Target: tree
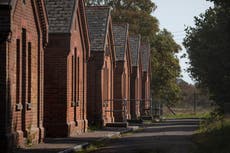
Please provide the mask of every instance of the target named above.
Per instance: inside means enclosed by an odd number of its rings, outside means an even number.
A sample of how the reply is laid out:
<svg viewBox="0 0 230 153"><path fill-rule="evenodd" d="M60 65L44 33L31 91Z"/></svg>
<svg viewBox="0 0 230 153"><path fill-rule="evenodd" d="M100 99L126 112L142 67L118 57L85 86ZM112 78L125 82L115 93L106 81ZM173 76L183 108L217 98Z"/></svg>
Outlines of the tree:
<svg viewBox="0 0 230 153"><path fill-rule="evenodd" d="M153 87L152 87L154 94L154 98L162 101L162 100L167 103L170 104L177 102L180 98L180 89L177 83L177 79L180 75L180 68L179 61L175 56L176 52L177 54L181 48L174 40L172 34L165 29L156 34L156 35L152 40L151 38L152 58L152 83Z"/></svg>
<svg viewBox="0 0 230 153"><path fill-rule="evenodd" d="M192 75L197 81L201 86L208 88L211 95L211 99L215 100L222 107L224 102L229 102L230 100L230 42L230 1L226 0L209 0L214 2L215 4L214 8L209 8L206 12L195 18L195 27L188 27L186 30L186 37L183 44L187 50L190 60L191 67L189 69Z"/></svg>
<svg viewBox="0 0 230 153"><path fill-rule="evenodd" d="M229 7L230 5L230 1L228 0L206 0L209 1L216 3L215 4L215 5L223 7Z"/></svg>
<svg viewBox="0 0 230 153"><path fill-rule="evenodd" d="M202 111L207 108L209 109L212 104L212 101L209 100L209 94L207 89L199 88L200 87L195 85L189 84L183 80L178 78L177 83L179 85L181 92L181 100L175 105L178 107L194 107L194 103L196 103L196 106L202 108Z"/></svg>

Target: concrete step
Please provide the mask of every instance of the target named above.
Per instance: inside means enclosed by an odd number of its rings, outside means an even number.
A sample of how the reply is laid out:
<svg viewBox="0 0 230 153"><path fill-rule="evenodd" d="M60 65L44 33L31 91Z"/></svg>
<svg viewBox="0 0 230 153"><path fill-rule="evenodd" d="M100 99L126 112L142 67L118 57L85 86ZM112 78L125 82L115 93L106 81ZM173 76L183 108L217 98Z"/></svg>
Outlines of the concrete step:
<svg viewBox="0 0 230 153"><path fill-rule="evenodd" d="M108 123L107 122L106 127L113 127L126 128L128 127L128 122L116 122L112 123Z"/></svg>

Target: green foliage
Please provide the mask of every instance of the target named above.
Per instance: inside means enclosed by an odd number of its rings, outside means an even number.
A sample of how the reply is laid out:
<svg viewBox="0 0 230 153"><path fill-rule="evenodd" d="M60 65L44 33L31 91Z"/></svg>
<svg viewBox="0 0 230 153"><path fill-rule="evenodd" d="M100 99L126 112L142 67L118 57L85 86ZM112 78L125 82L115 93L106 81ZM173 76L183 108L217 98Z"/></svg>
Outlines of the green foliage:
<svg viewBox="0 0 230 153"><path fill-rule="evenodd" d="M186 30L187 34L184 40L184 45L186 48L190 58L191 62L191 66L189 70L194 78L197 80L200 85L209 89L212 99L216 101L220 105L224 104L222 103L230 100L230 51L229 53L230 47L230 8L229 1L219 0L211 0L216 2L215 8L209 8L205 13L200 15L199 17L195 17L195 27L188 27Z"/></svg>
<svg viewBox="0 0 230 153"><path fill-rule="evenodd" d="M196 146L196 148L194 148L193 153L208 153L206 152L213 153L229 153L230 147L230 119L228 118L223 119L222 116L218 115L219 114L214 113L212 117L212 115L201 124L201 127L193 137L193 141L195 142Z"/></svg>
<svg viewBox="0 0 230 153"><path fill-rule="evenodd" d="M230 1L228 0L207 0L215 3L215 5L223 7L229 7L230 5Z"/></svg>
<svg viewBox="0 0 230 153"><path fill-rule="evenodd" d="M158 20L150 15L143 11L138 11L131 9L132 10L125 9L117 10L119 9L115 10L114 10L113 14L112 14L114 22L129 23L130 28L130 32L136 34L141 34L141 35L143 39L147 39L152 36L159 30L158 27Z"/></svg>
<svg viewBox="0 0 230 153"><path fill-rule="evenodd" d="M180 91L180 89L176 83L177 79L177 78L180 74L180 70L179 61L176 57L175 54L176 53L181 49L179 45L173 40L173 37L171 33L164 29L164 30L159 32L152 40L151 38L152 55L151 53L152 59L152 87L155 99L158 99L167 103L174 103L178 101L180 97L179 95Z"/></svg>
<svg viewBox="0 0 230 153"><path fill-rule="evenodd" d="M118 0L86 0L86 5L95 6L106 5L110 6L115 10L126 10L124 9L138 11L143 11L149 14L156 8L155 4L150 0Z"/></svg>

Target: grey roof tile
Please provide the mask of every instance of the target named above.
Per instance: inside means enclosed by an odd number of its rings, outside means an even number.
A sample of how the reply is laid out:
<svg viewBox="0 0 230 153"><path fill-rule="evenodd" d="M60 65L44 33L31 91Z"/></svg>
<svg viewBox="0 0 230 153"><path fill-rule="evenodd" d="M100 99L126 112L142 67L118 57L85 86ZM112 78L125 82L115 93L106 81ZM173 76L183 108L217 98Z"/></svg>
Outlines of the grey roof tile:
<svg viewBox="0 0 230 153"><path fill-rule="evenodd" d="M66 33L70 32L71 25L72 21L73 12L75 7L75 4L78 2L75 0L45 0L46 8L48 16L49 24L49 33Z"/></svg>
<svg viewBox="0 0 230 153"><path fill-rule="evenodd" d="M86 7L86 12L87 20L88 24L90 41L91 47L91 51L103 51L105 47L105 41L108 28L108 22L110 15L111 9L112 8L103 6L103 7L96 6L92 6L90 7Z"/></svg>
<svg viewBox="0 0 230 153"><path fill-rule="evenodd" d="M128 28L129 28L128 24L113 24L113 32L115 45L116 57L116 61L123 61L125 56L125 52L126 46L128 39Z"/></svg>
<svg viewBox="0 0 230 153"><path fill-rule="evenodd" d="M147 72L149 67L150 53L150 46L149 42L142 42L141 45L141 52L142 58L141 56L142 60L142 70L143 72Z"/></svg>
<svg viewBox="0 0 230 153"><path fill-rule="evenodd" d="M138 61L139 57L140 47L141 36L139 35L131 35L129 41L130 39L130 44L131 56L132 66L138 66Z"/></svg>

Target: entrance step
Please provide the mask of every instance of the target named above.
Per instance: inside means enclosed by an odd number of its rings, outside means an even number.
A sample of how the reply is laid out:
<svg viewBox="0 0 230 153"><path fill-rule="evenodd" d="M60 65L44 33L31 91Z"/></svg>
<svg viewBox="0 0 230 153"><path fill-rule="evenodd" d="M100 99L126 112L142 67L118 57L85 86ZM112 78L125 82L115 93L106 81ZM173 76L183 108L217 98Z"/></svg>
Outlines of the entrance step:
<svg viewBox="0 0 230 153"><path fill-rule="evenodd" d="M107 122L106 127L112 127L123 128L127 128L128 126L128 122L115 122L113 123L108 123Z"/></svg>
<svg viewBox="0 0 230 153"><path fill-rule="evenodd" d="M142 120L153 120L153 117L151 116L142 116L142 118L141 116Z"/></svg>

